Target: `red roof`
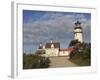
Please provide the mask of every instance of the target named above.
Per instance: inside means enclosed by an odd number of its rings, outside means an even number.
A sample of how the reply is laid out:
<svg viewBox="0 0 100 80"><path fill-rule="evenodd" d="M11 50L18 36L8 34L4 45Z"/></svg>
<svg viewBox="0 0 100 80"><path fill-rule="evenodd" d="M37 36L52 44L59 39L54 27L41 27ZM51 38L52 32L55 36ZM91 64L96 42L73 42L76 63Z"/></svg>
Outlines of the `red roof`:
<svg viewBox="0 0 100 80"><path fill-rule="evenodd" d="M65 49L60 49L60 51L72 51L76 49L73 48L63 48Z"/></svg>

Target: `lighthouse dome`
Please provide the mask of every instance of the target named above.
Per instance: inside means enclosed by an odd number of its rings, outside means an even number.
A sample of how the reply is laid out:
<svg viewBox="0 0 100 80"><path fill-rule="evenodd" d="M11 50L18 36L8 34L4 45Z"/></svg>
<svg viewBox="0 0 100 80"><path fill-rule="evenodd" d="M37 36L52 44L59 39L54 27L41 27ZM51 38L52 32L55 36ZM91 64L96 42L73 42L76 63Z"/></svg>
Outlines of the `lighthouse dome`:
<svg viewBox="0 0 100 80"><path fill-rule="evenodd" d="M79 22L78 20L75 24L75 28L73 29L82 29L81 24L80 20Z"/></svg>

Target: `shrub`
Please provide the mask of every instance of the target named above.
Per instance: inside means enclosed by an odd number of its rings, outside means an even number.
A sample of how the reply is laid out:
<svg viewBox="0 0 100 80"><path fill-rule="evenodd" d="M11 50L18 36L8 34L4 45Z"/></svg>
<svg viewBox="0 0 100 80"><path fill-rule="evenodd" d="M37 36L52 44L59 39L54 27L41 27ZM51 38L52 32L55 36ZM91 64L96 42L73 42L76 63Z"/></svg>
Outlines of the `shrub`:
<svg viewBox="0 0 100 80"><path fill-rule="evenodd" d="M23 69L27 69L40 68L48 68L49 66L50 61L49 58L44 57L32 54L23 54Z"/></svg>

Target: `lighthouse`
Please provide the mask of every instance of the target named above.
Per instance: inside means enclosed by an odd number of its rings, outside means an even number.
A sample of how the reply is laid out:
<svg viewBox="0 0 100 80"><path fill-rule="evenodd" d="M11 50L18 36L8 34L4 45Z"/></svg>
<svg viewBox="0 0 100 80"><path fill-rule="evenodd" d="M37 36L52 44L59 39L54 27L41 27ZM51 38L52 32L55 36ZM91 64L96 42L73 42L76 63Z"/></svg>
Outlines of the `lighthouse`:
<svg viewBox="0 0 100 80"><path fill-rule="evenodd" d="M74 31L74 39L77 40L82 43L83 41L83 31L81 26L81 22L77 21L75 24Z"/></svg>

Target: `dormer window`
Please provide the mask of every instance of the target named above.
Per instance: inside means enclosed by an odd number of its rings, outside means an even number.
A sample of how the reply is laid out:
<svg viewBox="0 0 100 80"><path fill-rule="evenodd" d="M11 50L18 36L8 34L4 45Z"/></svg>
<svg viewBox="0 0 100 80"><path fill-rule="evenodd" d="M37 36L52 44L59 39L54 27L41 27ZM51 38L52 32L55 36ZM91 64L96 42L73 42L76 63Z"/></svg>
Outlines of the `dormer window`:
<svg viewBox="0 0 100 80"><path fill-rule="evenodd" d="M50 43L53 43L53 40L51 38Z"/></svg>
<svg viewBox="0 0 100 80"><path fill-rule="evenodd" d="M51 44L51 48L54 48L54 44Z"/></svg>
<svg viewBox="0 0 100 80"><path fill-rule="evenodd" d="M45 49L45 45L44 44L43 49Z"/></svg>

